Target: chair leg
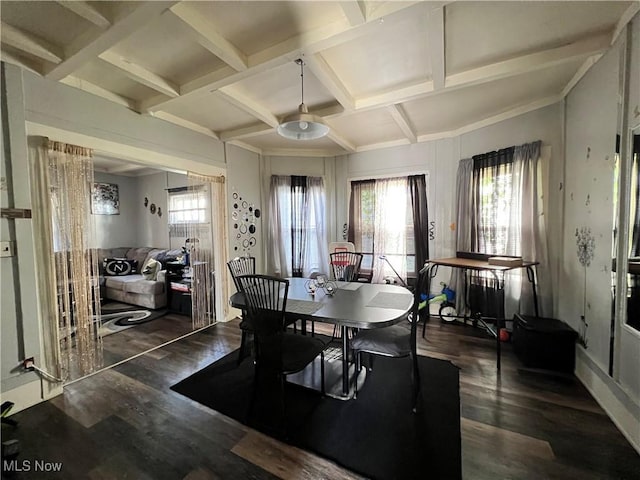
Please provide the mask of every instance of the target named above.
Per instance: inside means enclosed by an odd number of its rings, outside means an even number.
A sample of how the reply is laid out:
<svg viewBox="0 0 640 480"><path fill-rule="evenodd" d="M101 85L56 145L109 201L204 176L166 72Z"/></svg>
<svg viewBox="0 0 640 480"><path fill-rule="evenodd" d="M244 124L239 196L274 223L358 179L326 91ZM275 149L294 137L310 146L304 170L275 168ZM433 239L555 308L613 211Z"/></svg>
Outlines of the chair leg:
<svg viewBox="0 0 640 480"><path fill-rule="evenodd" d="M418 403L421 383L418 362L417 353L411 353L412 361L412 370L413 390L414 404L413 409L413 413L418 413Z"/></svg>
<svg viewBox="0 0 640 480"><path fill-rule="evenodd" d="M241 342L238 355L237 364L239 365L242 361L244 358L247 338L247 334L246 330L242 330Z"/></svg>
<svg viewBox="0 0 640 480"><path fill-rule="evenodd" d="M322 350L321 355L321 394L324 398L326 392L325 387L325 366L324 357L324 353Z"/></svg>
<svg viewBox="0 0 640 480"><path fill-rule="evenodd" d="M361 367L361 352L357 351L358 352L354 352L355 360L355 374L354 395L354 399L357 399L358 389L358 377Z"/></svg>

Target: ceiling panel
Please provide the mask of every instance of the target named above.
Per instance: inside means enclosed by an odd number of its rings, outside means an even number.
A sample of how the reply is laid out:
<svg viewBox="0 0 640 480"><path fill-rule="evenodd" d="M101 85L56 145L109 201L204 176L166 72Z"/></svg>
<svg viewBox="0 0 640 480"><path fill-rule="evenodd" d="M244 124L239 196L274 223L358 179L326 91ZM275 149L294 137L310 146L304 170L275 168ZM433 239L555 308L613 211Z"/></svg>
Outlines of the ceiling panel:
<svg viewBox="0 0 640 480"><path fill-rule="evenodd" d="M214 2L187 2L215 26L219 33L247 55L251 55L295 36L302 32L326 26L336 20L343 18L342 10L337 2L318 2L314 1L294 2L287 1L275 2L260 1L250 2L218 1Z"/></svg>
<svg viewBox="0 0 640 480"><path fill-rule="evenodd" d="M63 47L69 44L76 38L89 29L94 28L91 23L55 2L49 1L4 1L0 2L0 15L3 22L27 32L34 34L56 46Z"/></svg>
<svg viewBox="0 0 640 480"><path fill-rule="evenodd" d="M209 93L202 96L192 97L178 104L173 104L162 110L187 120L199 124L217 132L238 128L253 124L258 123L255 117L234 106L215 93Z"/></svg>
<svg viewBox="0 0 640 480"><path fill-rule="evenodd" d="M296 112L301 101L301 86L300 67L294 61L236 83L234 86L254 101L267 108L277 116L282 116ZM309 109L336 103L335 99L311 72L308 67L304 67L304 97L305 103Z"/></svg>
<svg viewBox="0 0 640 480"><path fill-rule="evenodd" d="M115 68L99 59L97 59L86 64L73 75L85 80L105 89L117 94L136 101L144 100L159 95L156 91L132 80Z"/></svg>
<svg viewBox="0 0 640 480"><path fill-rule="evenodd" d="M226 65L221 60L196 42L188 34L187 27L170 13L166 12L115 46L113 51L123 57L149 70L158 75L179 85L210 72L218 69Z"/></svg>
<svg viewBox="0 0 640 480"><path fill-rule="evenodd" d="M343 136L357 145L363 145L386 142L405 138L403 133L387 109L388 108L382 108L373 110L346 115L342 117L332 119L329 123Z"/></svg>
<svg viewBox="0 0 640 480"><path fill-rule="evenodd" d="M427 33L425 27L428 14L428 4L424 3L411 8L403 18L396 22L379 21L373 32L341 45L323 51L322 55L353 96L358 97L380 91L384 91L398 85L414 83L431 77L431 66Z"/></svg>
<svg viewBox="0 0 640 480"><path fill-rule="evenodd" d="M564 45L590 34L613 29L630 2L531 2L455 2L447 5L445 15L446 70L448 74L455 73L515 56Z"/></svg>
<svg viewBox="0 0 640 480"><path fill-rule="evenodd" d="M566 65L538 71L441 94L406 103L403 107L419 135L449 131L454 130L522 105L547 97L559 94L573 76L581 62L577 61Z"/></svg>

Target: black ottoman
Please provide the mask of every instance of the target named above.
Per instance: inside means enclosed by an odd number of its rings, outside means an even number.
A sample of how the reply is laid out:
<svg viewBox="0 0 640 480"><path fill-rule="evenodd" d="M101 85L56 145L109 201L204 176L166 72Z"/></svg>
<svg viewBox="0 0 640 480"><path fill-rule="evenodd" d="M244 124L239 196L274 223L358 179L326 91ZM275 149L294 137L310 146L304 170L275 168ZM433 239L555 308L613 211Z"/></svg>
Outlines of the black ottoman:
<svg viewBox="0 0 640 480"><path fill-rule="evenodd" d="M572 374L575 366L575 345L578 333L561 320L516 314L514 320L512 340L514 351L518 357L526 367L557 371Z"/></svg>

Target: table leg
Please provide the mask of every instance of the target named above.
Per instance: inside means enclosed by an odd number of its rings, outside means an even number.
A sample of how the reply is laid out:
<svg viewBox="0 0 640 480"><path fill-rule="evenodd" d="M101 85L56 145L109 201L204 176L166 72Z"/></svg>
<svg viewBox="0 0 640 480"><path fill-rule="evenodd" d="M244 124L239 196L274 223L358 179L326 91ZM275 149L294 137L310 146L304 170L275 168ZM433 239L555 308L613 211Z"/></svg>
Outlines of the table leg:
<svg viewBox="0 0 640 480"><path fill-rule="evenodd" d="M535 277L534 271L531 266L527 266L526 269L528 281L531 283L533 298L535 313L536 317L539 317L539 313L537 295Z"/></svg>
<svg viewBox="0 0 640 480"><path fill-rule="evenodd" d="M345 397L349 395L349 375L348 352L348 346L347 329L345 326L341 326L342 343L342 386L343 394Z"/></svg>
<svg viewBox="0 0 640 480"><path fill-rule="evenodd" d="M504 312L504 304L502 309L498 308L496 316L496 337L497 367L498 373L501 368L501 346L500 333L501 325L503 322L503 315L500 311ZM495 271L491 271L496 281L496 286L498 294L498 299L500 296L499 291L505 287L499 280L498 276Z"/></svg>

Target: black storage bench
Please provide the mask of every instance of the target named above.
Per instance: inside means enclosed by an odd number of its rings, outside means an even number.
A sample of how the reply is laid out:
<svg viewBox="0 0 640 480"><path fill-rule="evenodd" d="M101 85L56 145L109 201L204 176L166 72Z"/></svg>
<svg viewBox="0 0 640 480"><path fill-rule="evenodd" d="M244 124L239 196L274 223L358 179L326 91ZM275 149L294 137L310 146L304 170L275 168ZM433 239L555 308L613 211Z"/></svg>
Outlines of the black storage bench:
<svg viewBox="0 0 640 480"><path fill-rule="evenodd" d="M518 357L526 367L557 371L565 373L573 373L575 365L575 345L578 333L565 323L556 319L515 314L512 339L514 351Z"/></svg>

